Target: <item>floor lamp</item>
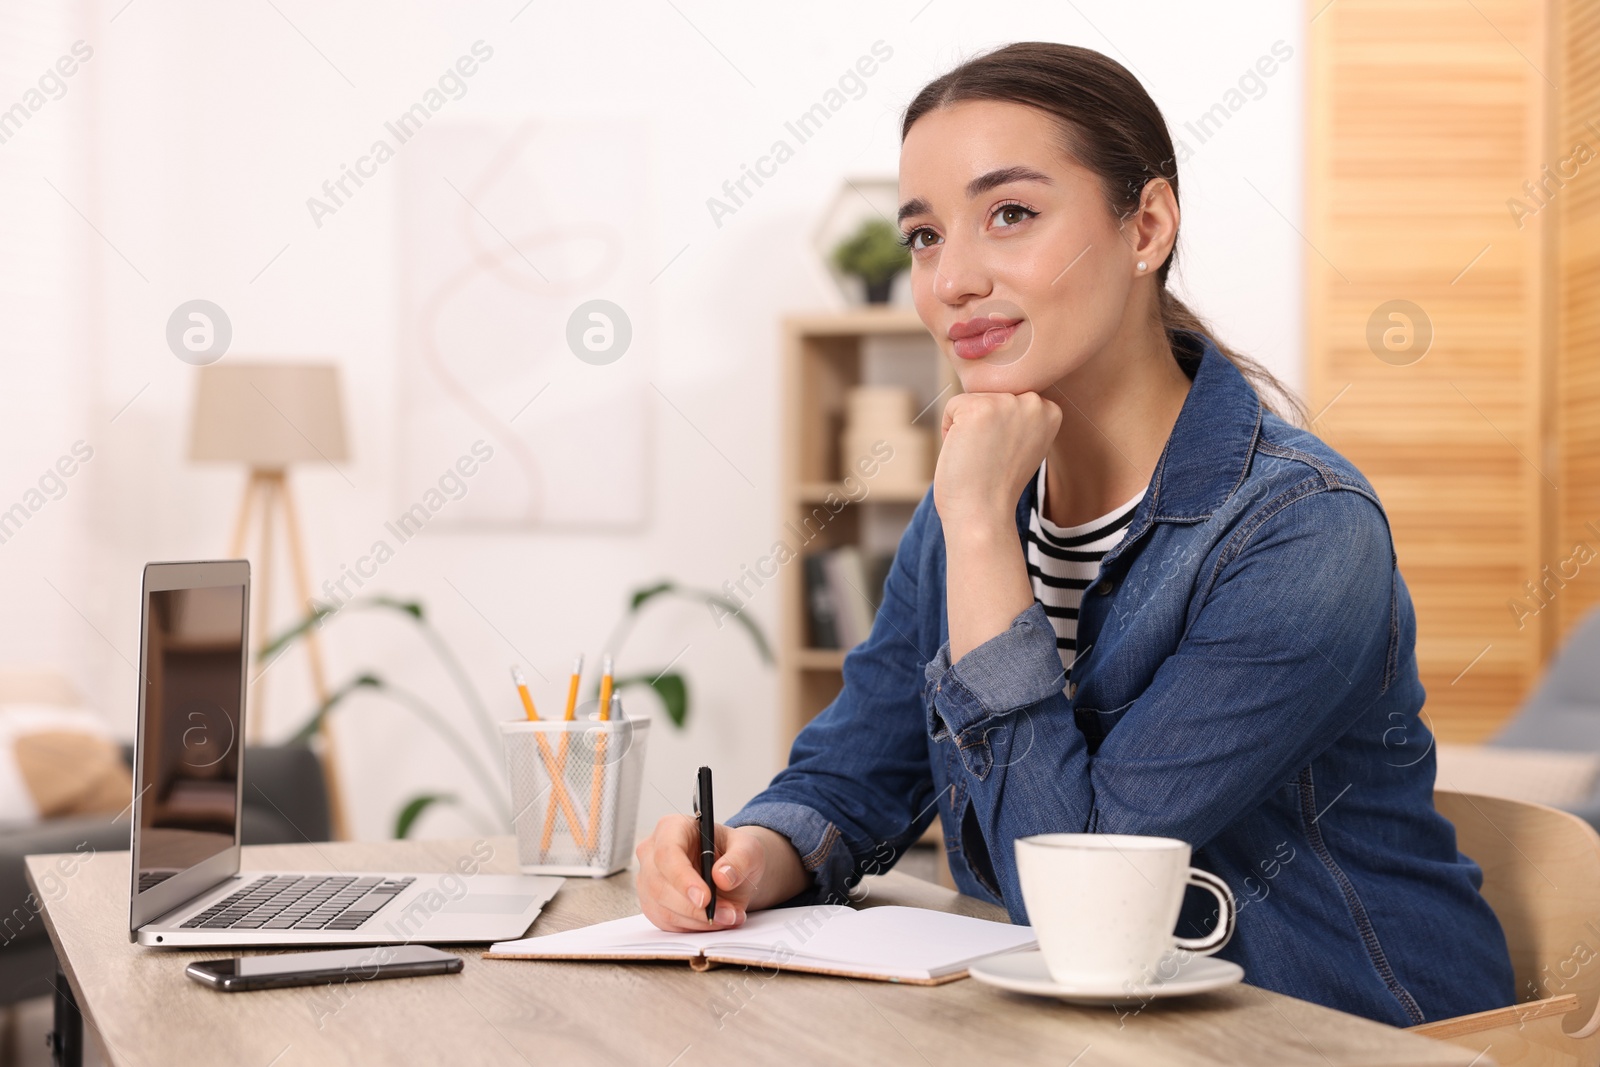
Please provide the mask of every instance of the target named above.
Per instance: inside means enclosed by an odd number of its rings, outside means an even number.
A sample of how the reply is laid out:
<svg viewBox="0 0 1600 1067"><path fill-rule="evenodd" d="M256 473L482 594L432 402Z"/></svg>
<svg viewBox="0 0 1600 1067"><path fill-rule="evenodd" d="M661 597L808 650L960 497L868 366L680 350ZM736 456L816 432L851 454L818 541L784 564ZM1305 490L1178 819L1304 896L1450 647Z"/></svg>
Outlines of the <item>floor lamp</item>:
<svg viewBox="0 0 1600 1067"><path fill-rule="evenodd" d="M233 529L230 555L243 559L254 521L257 531L253 630L257 644L265 643L273 634L270 602L273 588L276 535L281 527L295 595L305 611L312 603L304 542L287 468L296 463L334 464L347 458L338 368L328 363L244 363L229 361L200 368L189 454L191 461L243 463L250 471ZM327 717L320 725L323 769L329 798L331 827L335 839L347 837L335 742ZM304 636L313 688L320 706L329 694L318 632L314 629ZM259 670L250 687L249 742L261 741L266 677Z"/></svg>

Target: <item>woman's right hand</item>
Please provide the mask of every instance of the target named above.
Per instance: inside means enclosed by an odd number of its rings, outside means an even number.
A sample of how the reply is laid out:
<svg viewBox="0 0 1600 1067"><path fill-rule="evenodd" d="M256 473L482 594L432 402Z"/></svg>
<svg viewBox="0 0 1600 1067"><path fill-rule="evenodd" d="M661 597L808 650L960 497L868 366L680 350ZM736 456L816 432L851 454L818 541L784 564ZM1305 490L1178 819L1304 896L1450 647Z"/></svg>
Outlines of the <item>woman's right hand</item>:
<svg viewBox="0 0 1600 1067"><path fill-rule="evenodd" d="M1034 598L1015 522L1017 499L1037 472L1059 430L1063 413L1057 405L1035 393L976 392L955 394L944 406L943 439L934 474L933 496L944 536L946 555L946 607L950 663L958 663L967 653L1007 630L1018 616L1033 605Z"/></svg>
<svg viewBox="0 0 1600 1067"><path fill-rule="evenodd" d="M684 815L663 816L650 836L641 841L635 851L640 864L635 884L642 911L655 926L668 931L704 931L737 926L744 921L747 911L782 902L800 892L808 880L796 851L787 839L764 827L731 828L718 824L715 829L717 856L713 869L717 900L715 920L706 920L707 889L700 875L700 836L696 820Z"/></svg>
<svg viewBox="0 0 1600 1067"><path fill-rule="evenodd" d="M968 527L992 528L1013 537L1017 499L1036 474L1060 428L1063 413L1058 405L1036 393L975 392L954 394L945 404L942 416L942 442L937 460L933 486L935 506L946 532L965 532Z"/></svg>

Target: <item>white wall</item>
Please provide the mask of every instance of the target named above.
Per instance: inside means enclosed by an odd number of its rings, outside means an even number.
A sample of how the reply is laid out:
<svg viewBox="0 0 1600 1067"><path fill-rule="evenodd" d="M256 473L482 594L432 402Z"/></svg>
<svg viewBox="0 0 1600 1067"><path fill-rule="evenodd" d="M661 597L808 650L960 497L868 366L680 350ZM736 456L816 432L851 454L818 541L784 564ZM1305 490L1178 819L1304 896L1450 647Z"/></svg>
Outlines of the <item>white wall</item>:
<svg viewBox="0 0 1600 1067"><path fill-rule="evenodd" d="M87 172L88 118L95 91L80 72L46 94L37 84L78 37L76 17L63 6L0 8L0 111L7 111L33 89L38 111L0 126L0 318L0 513L22 504L22 525L0 518L0 663L18 661L85 667L87 660L72 653L72 644L90 631L72 608L85 606L84 563L89 495L86 470L60 482L40 481L76 440L101 444L91 421L85 279L90 248L82 236L87 230L62 193L82 208L87 201L77 190Z"/></svg>
<svg viewBox="0 0 1600 1067"><path fill-rule="evenodd" d="M107 0L58 15L0 58L0 107L80 36L96 50L64 98L38 113L25 135L55 138L24 159L21 136L0 150L7 209L40 224L0 249L4 307L0 502L19 497L47 463L80 436L93 442L96 458L12 543L0 545L0 662L60 661L120 729L132 730L139 570L144 561L221 555L243 476L183 459L194 371L165 348L164 323L177 303L203 296L228 310L235 352L334 357L343 369L354 458L338 472L309 467L295 471L317 583L365 549L373 529L395 511L397 301L394 174L382 173L318 230L304 201L477 39L496 49L451 114L501 118L623 116L651 128L648 227L628 250L656 275L655 331L632 342L652 358L658 385L683 411L656 406L653 521L632 535L426 534L383 570L384 589L421 599L507 718L516 713L504 671L521 654L552 683L534 686L547 706L575 650L598 650L632 588L664 576L715 588L768 548L776 532L780 316L837 300L809 247L809 233L845 174L894 173L899 112L921 84L965 56L1013 38L1053 39L1099 48L1135 67L1195 155L1183 171L1185 290L1226 335L1297 386L1301 380L1300 219L1302 9L1266 0L1225 5L1082 3L822 3L796 8L683 0L595 5L394 3L235 5ZM717 630L702 610L664 608L642 621L625 654L637 669L680 656L695 694L689 730L659 730L652 742L643 821L686 803L695 764L714 764L725 811L752 794L775 768L774 682L733 627ZM400 798L423 787L475 795L470 777L397 710L362 696L339 721L358 836L385 836ZM894 50L861 99L850 103L736 214L716 226L704 203L880 39ZM333 679L369 666L455 707L446 679L398 622L354 615L325 632ZM1281 39L1294 56L1203 146L1183 130ZM266 713L276 733L289 729L309 705L303 663L289 657L271 669ZM443 811L421 824L424 835L465 832L461 817ZM775 632L776 596L767 590L751 610ZM46 173L89 223L38 177Z"/></svg>

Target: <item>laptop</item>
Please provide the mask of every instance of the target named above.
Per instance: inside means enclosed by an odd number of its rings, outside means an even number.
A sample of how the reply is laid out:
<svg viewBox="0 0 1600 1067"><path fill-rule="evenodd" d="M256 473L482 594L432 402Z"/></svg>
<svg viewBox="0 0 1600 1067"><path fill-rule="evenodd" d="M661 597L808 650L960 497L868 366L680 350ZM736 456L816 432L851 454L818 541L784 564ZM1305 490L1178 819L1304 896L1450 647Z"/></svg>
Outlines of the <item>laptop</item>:
<svg viewBox="0 0 1600 1067"><path fill-rule="evenodd" d="M464 852L450 872L241 870L241 811L248 784L244 757L250 568L246 560L148 563L143 574L140 677L131 850L130 942L161 947L234 947L356 944L493 942L521 937L560 885L561 878L478 873L493 847L481 840Z"/></svg>

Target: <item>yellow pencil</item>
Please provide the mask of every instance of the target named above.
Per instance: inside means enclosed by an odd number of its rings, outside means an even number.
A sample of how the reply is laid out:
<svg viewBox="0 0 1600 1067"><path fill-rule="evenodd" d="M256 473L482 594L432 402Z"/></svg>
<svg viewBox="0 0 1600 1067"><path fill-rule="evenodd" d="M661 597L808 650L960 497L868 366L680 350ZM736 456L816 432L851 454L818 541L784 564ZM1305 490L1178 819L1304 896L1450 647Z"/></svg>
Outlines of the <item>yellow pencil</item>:
<svg viewBox="0 0 1600 1067"><path fill-rule="evenodd" d="M577 656L570 680L565 711L565 721L573 721L575 717L583 662L583 656L581 653Z"/></svg>
<svg viewBox="0 0 1600 1067"><path fill-rule="evenodd" d="M598 846L603 785L605 769L608 735L601 731L597 741L591 779L589 826L587 837L587 847L592 853ZM608 653L603 660L599 697L599 717L601 721L609 721L609 713L613 684L613 659Z"/></svg>
<svg viewBox="0 0 1600 1067"><path fill-rule="evenodd" d="M526 716L529 721L539 721L539 716L537 712L529 689L526 680L519 668L514 664L511 668L511 674L525 710Z"/></svg>
<svg viewBox="0 0 1600 1067"><path fill-rule="evenodd" d="M576 719L576 709L584 656L580 653L576 658L569 684L564 720L570 722ZM562 776L559 796L551 798L564 800L563 811L570 807L571 801L566 795L564 777L567 766L570 733L563 732L556 760ZM549 848L555 827L555 807L547 806L546 818L541 835L541 854ZM585 837L581 833L578 821L569 819L575 842L581 845L585 845ZM553 782L559 780L553 777Z"/></svg>
<svg viewBox="0 0 1600 1067"><path fill-rule="evenodd" d="M602 677L600 682L599 701L599 717L601 721L608 721L610 717L609 713L613 684L613 658L608 654L603 658Z"/></svg>
<svg viewBox="0 0 1600 1067"><path fill-rule="evenodd" d="M541 757L551 781L552 797L547 803L546 829L542 849L548 849L548 840L553 830L553 819L551 815L557 805L576 836L580 831L581 821L568 794L560 773L560 763L550 749L545 736L537 735L536 741ZM517 666L512 665L511 673L529 721L540 721L525 677Z"/></svg>

